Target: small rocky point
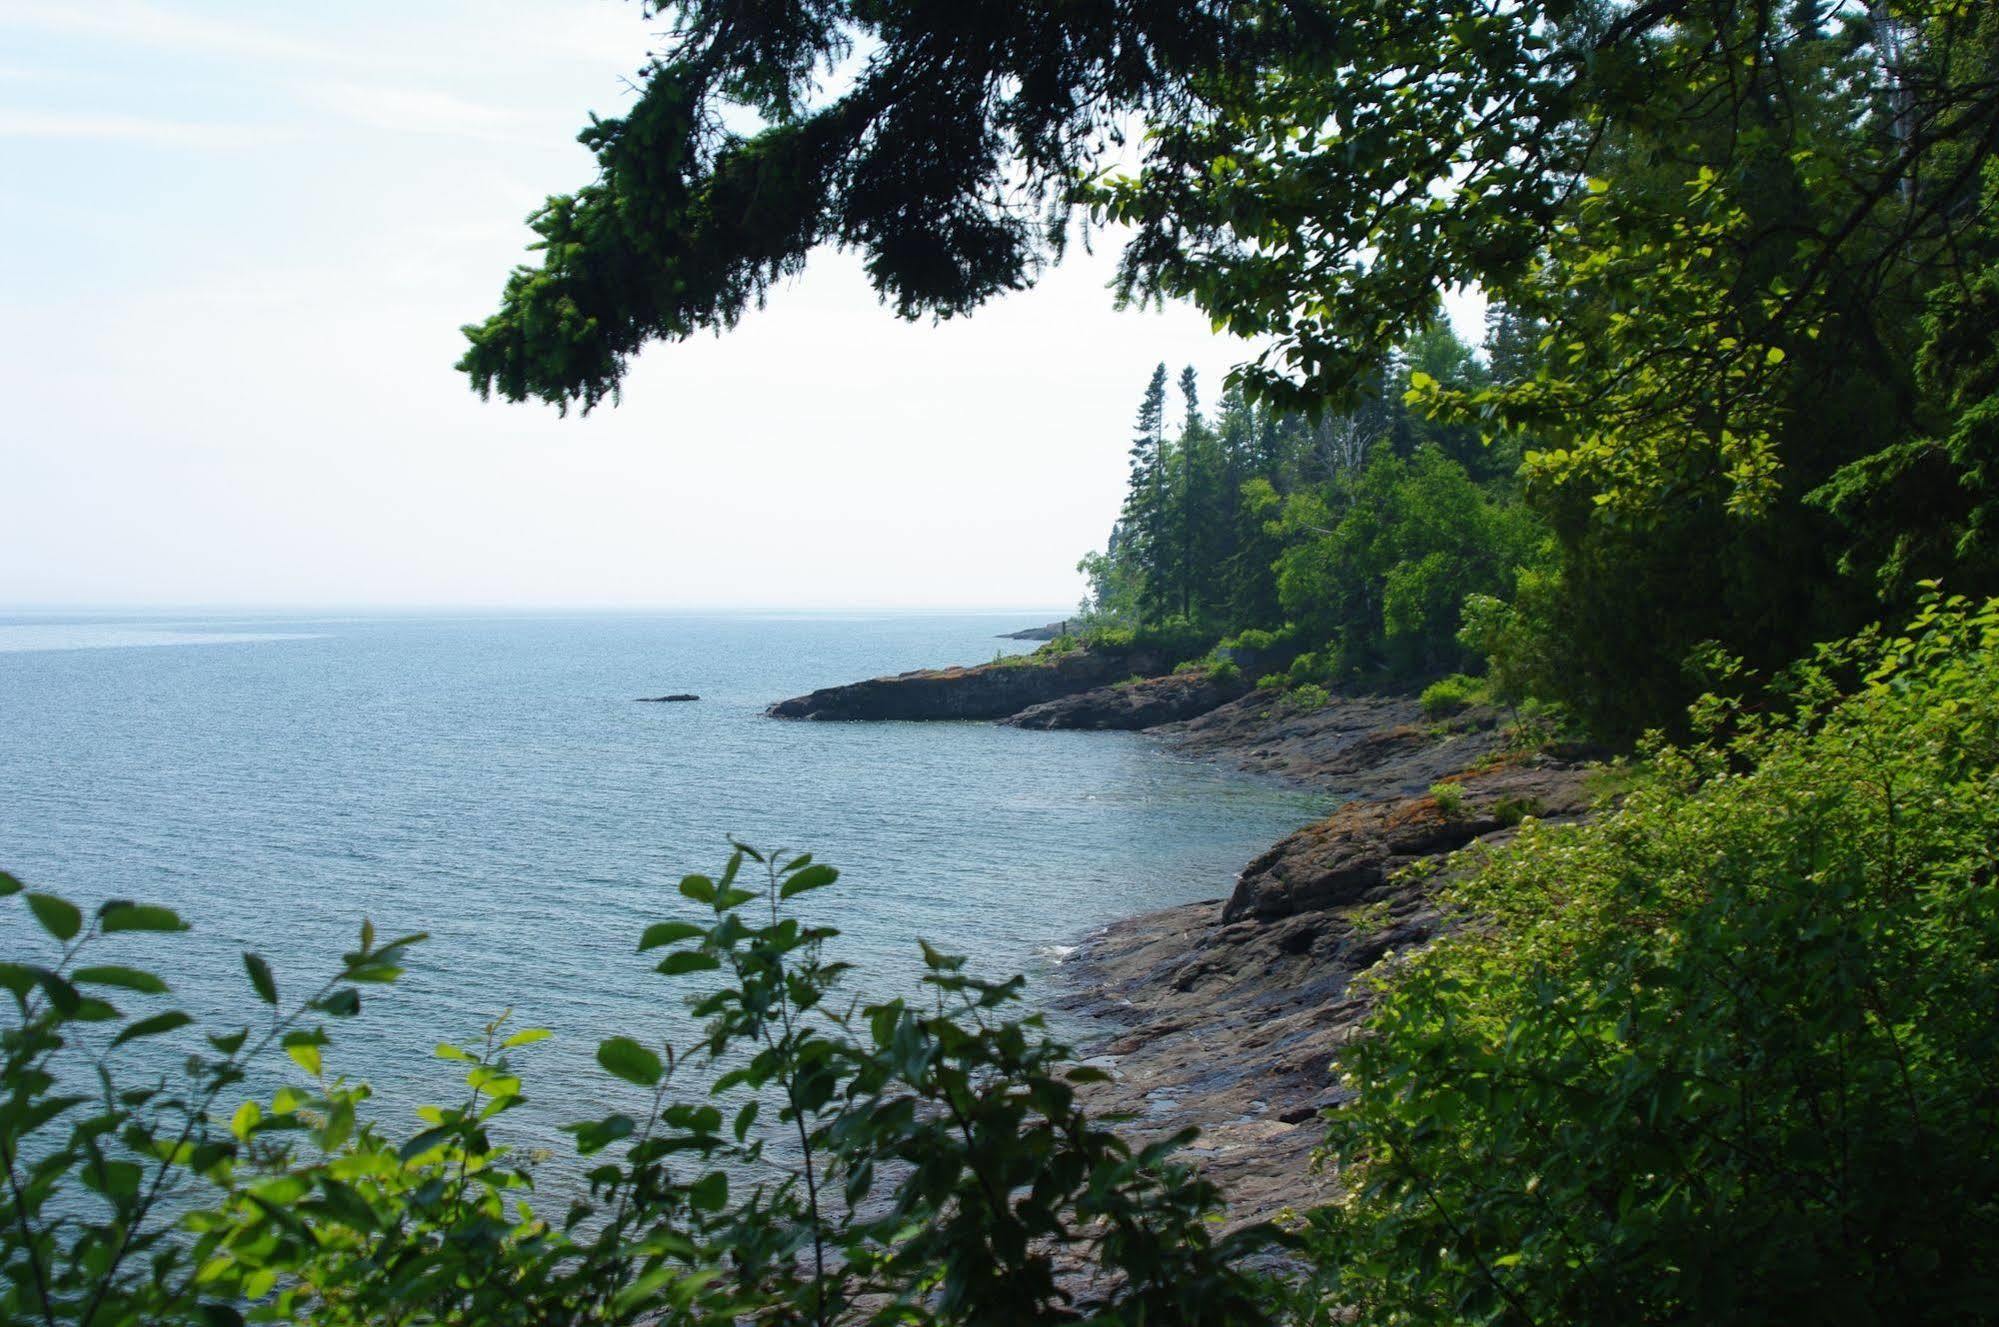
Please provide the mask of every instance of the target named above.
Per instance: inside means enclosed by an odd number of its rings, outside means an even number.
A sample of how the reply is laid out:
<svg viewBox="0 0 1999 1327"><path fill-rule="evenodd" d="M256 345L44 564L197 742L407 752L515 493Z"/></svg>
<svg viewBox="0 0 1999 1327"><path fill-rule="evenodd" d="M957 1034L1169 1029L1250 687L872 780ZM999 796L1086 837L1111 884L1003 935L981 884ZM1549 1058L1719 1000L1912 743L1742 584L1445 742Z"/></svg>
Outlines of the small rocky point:
<svg viewBox="0 0 1999 1327"><path fill-rule="evenodd" d="M921 670L823 689L771 705L765 713L772 718L823 720L1001 720L1047 702L1104 687L1137 673L1159 670L1166 662L1152 652L1079 649L1059 654L1029 654L969 667Z"/></svg>
<svg viewBox="0 0 1999 1327"><path fill-rule="evenodd" d="M1068 619L1040 626L1002 634L997 639L1025 641L1051 641L1070 634L1072 624Z"/></svg>

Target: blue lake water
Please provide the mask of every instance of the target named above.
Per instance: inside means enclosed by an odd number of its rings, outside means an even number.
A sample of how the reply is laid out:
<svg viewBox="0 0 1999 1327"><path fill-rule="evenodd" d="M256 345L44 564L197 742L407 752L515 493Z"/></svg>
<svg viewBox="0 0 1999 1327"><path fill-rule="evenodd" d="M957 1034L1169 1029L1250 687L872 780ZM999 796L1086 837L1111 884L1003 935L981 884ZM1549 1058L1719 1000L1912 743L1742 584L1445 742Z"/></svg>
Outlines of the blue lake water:
<svg viewBox="0 0 1999 1327"><path fill-rule="evenodd" d="M838 955L860 965L862 986L891 990L915 971L918 935L997 976L1019 970L1044 983L1059 948L1122 915L1224 893L1252 853L1323 809L1325 800L1173 756L1139 735L1023 732L987 724L814 724L764 720L764 704L820 686L922 666L990 659L1022 617L658 616L610 615L199 619L0 617L0 867L82 903L123 896L177 907L197 928L146 949L189 1009L239 1024L252 1006L236 951L248 946L269 956L288 990L327 973L365 915L381 930L431 932L407 978L339 1029L332 1064L377 1083L391 1108L441 1096L451 1075L422 1057L440 1038L468 1038L503 1008L557 1036L531 1053L528 1082L606 1082L589 1062L597 1040L614 1032L685 1042L691 1030L672 985L633 950L644 924L691 910L674 888L681 873L720 869L731 834L758 846L807 848L844 871L838 887L810 896L809 916L843 928ZM0 906L0 954L34 953L43 940L17 904ZM698 692L698 704L636 704L637 696ZM551 1144L550 1115L536 1109L522 1123Z"/></svg>

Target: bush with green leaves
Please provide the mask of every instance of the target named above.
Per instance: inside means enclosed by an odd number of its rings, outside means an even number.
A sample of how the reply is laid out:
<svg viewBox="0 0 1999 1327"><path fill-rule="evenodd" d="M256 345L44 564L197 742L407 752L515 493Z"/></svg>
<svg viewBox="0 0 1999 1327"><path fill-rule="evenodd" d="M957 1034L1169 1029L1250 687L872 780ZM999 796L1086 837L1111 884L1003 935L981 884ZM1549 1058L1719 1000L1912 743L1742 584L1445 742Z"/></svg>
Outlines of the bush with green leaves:
<svg viewBox="0 0 1999 1327"><path fill-rule="evenodd" d="M372 1117L368 1086L337 1071L332 1025L362 1012L364 992L395 979L417 935L382 942L370 928L306 996L285 1002L271 965L245 954L254 1025L201 1035L153 969L99 960L137 936L159 942L152 967L171 970L170 940L187 925L167 909L111 902L94 913L0 875L0 890L45 951L0 964L13 1015L0 1032L0 1321L48 1324L494 1324L981 1323L1259 1323L1266 1290L1237 1267L1264 1232L1216 1233L1216 1191L1170 1158L1184 1135L1136 1151L1077 1105L1077 1087L1095 1077L1017 1006L1022 979L990 983L925 945L921 997L862 1002L840 994L846 967L823 952L836 932L792 916L793 897L831 883L837 873L805 856L765 856L740 846L718 877L688 876L679 887L702 915L648 926L639 945L688 996L702 1039L678 1048L636 1029L599 1044L603 1082L563 1089L605 1109L570 1125L578 1174L564 1183L505 1140L506 1114L525 1100L524 1061L545 1033L493 1023L475 1043L437 1048L463 1075L452 1104L426 1109L407 1135ZM178 1042L180 1069L162 1075L159 1048Z"/></svg>
<svg viewBox="0 0 1999 1327"><path fill-rule="evenodd" d="M1484 680L1460 674L1453 674L1431 684L1421 692L1420 703L1425 715L1433 719L1449 717L1488 700Z"/></svg>
<svg viewBox="0 0 1999 1327"><path fill-rule="evenodd" d="M1534 560L1543 537L1535 518L1508 497L1481 489L1460 463L1428 443L1405 459L1384 448L1363 469L1320 488L1290 494L1275 524L1287 543L1275 562L1280 603L1303 639L1326 642L1327 667L1343 677L1380 675L1411 679L1450 671L1471 662L1459 637L1462 607L1468 595L1510 593L1518 569Z"/></svg>
<svg viewBox="0 0 1999 1327"><path fill-rule="evenodd" d="M1317 683L1310 682L1290 687L1286 694L1286 703L1291 709L1302 712L1320 709L1330 704L1333 697L1326 687Z"/></svg>
<svg viewBox="0 0 1999 1327"><path fill-rule="evenodd" d="M1698 710L1699 743L1659 750L1618 811L1582 827L1527 823L1450 892L1454 904L1482 921L1382 971L1372 1028L1341 1061L1354 1101L1332 1119L1327 1149L1345 1173L1346 1201L1314 1214L1310 1237L1325 1299L1367 1323L1933 1323L1990 1320L1999 1301L1999 782L1999 604L1932 599L1909 632L1825 648L1789 678L1791 703L1781 711L1708 700Z"/></svg>
<svg viewBox="0 0 1999 1327"><path fill-rule="evenodd" d="M1465 790L1461 783L1454 781L1440 781L1429 785L1428 792L1439 812L1448 820L1462 819L1466 811Z"/></svg>

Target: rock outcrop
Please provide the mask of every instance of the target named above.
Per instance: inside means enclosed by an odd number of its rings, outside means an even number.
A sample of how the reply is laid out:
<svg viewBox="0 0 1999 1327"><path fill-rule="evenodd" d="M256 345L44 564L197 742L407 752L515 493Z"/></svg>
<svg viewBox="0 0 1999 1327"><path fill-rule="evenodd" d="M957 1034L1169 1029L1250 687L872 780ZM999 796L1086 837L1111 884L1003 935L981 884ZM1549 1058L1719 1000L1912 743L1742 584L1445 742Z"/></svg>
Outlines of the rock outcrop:
<svg viewBox="0 0 1999 1327"><path fill-rule="evenodd" d="M1488 759L1501 745L1499 716L1490 710L1472 710L1441 723L1427 719L1415 697L1388 695L1337 696L1326 706L1303 710L1283 693L1258 690L1195 718L1153 730L1181 754L1225 760L1253 772L1270 774L1353 797L1378 797L1419 792L1433 782Z"/></svg>
<svg viewBox="0 0 1999 1327"><path fill-rule="evenodd" d="M1070 633L1071 623L1066 619L1057 622L1000 635L998 639L1026 641L1052 641Z"/></svg>
<svg viewBox="0 0 1999 1327"><path fill-rule="evenodd" d="M690 693L678 693L653 697L638 698L641 703L680 703L698 701L700 696Z"/></svg>
<svg viewBox="0 0 1999 1327"><path fill-rule="evenodd" d="M1082 945L1062 969L1072 993L1064 1004L1110 1030L1089 1053L1113 1078L1086 1091L1092 1109L1128 1113L1141 1141L1198 1124L1202 1135L1187 1154L1225 1189L1231 1225L1260 1220L1331 1197L1329 1176L1313 1171L1310 1155L1324 1135L1318 1114L1344 1100L1333 1059L1367 1014L1369 995L1355 979L1385 955L1422 946L1447 923L1436 902L1441 873L1404 869L1475 841L1502 842L1520 812L1571 820L1585 811L1582 766L1532 760L1465 774L1461 807L1450 812L1427 794L1354 803L1283 841L1244 872L1226 906L1211 900L1117 922Z"/></svg>
<svg viewBox="0 0 1999 1327"><path fill-rule="evenodd" d="M1102 687L1032 706L1003 721L1008 724L1028 729L1141 730L1202 715L1246 693L1251 688L1238 678L1218 681L1205 672L1192 672L1128 682Z"/></svg>
<svg viewBox="0 0 1999 1327"><path fill-rule="evenodd" d="M1245 866L1220 914L1224 923L1250 919L1266 921L1337 908L1378 903L1395 890L1398 874L1418 861L1450 853L1476 840L1502 835L1528 816L1561 821L1578 819L1587 809L1587 799L1575 766L1539 761L1501 765L1446 781L1458 789L1458 803L1447 810L1434 795L1348 802L1325 819L1288 836Z"/></svg>
<svg viewBox="0 0 1999 1327"><path fill-rule="evenodd" d="M1034 655L966 668L928 669L827 688L774 704L765 711L769 717L822 720L886 720L1001 719L1046 702L1101 687L1134 674L1159 670L1165 662L1150 653L1083 649L1052 656Z"/></svg>

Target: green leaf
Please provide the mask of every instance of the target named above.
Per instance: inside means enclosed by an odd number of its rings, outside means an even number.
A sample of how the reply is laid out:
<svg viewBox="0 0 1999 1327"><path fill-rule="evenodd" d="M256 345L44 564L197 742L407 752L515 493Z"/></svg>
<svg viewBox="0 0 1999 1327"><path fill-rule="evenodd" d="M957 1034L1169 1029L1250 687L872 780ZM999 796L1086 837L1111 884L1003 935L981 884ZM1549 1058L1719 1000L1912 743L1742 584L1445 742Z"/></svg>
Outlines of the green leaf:
<svg viewBox="0 0 1999 1327"><path fill-rule="evenodd" d="M600 1043L595 1057L604 1069L623 1080L647 1087L656 1086L664 1075L664 1065L657 1054L628 1037L618 1036Z"/></svg>
<svg viewBox="0 0 1999 1327"><path fill-rule="evenodd" d="M527 1028L516 1032L501 1042L501 1048L508 1049L530 1045L549 1039L553 1034L548 1029L536 1028Z"/></svg>
<svg viewBox="0 0 1999 1327"><path fill-rule="evenodd" d="M133 932L176 932L190 929L188 924L169 908L151 905L143 905L115 899L99 908L100 929L106 933Z"/></svg>
<svg viewBox="0 0 1999 1327"><path fill-rule="evenodd" d="M953 956L942 953L925 941L919 938L919 944L925 965L933 971L955 971L963 967L966 960L964 956Z"/></svg>
<svg viewBox="0 0 1999 1327"><path fill-rule="evenodd" d="M82 914L75 905L55 895L36 892L25 895L28 906L42 927L58 941L66 943L78 934L82 925Z"/></svg>
<svg viewBox="0 0 1999 1327"><path fill-rule="evenodd" d="M433 1127L422 1131L407 1140L398 1150L399 1159L407 1162L446 1143L460 1128L455 1123Z"/></svg>
<svg viewBox="0 0 1999 1327"><path fill-rule="evenodd" d="M242 961L259 999L268 1004L274 1005L278 1004L278 994L273 974L266 961L254 953L244 950Z"/></svg>
<svg viewBox="0 0 1999 1327"><path fill-rule="evenodd" d="M693 901L712 905L716 896L717 890L715 883L706 876L698 875L690 875L683 878L679 885L679 892Z"/></svg>
<svg viewBox="0 0 1999 1327"><path fill-rule="evenodd" d="M352 1017L359 1014L361 1005L359 992L350 987L339 988L322 998L312 1002L313 1008L334 1017Z"/></svg>
<svg viewBox="0 0 1999 1327"><path fill-rule="evenodd" d="M8 872L0 871L0 898L8 897L22 891L25 887L19 879Z"/></svg>
<svg viewBox="0 0 1999 1327"><path fill-rule="evenodd" d="M119 966L95 966L78 969L72 975L72 980L79 983L110 986L147 994L166 994L169 990L167 984L155 974L132 968Z"/></svg>
<svg viewBox="0 0 1999 1327"><path fill-rule="evenodd" d="M655 923L646 929L638 945L638 952L643 952L664 945L705 934L706 928L690 923L676 921Z"/></svg>
<svg viewBox="0 0 1999 1327"><path fill-rule="evenodd" d="M230 1132L240 1140L247 1140L251 1132L262 1121L263 1111L255 1100L245 1100L235 1111L230 1124Z"/></svg>
<svg viewBox="0 0 1999 1327"><path fill-rule="evenodd" d="M561 1127L575 1136L577 1149L580 1155L592 1155L615 1142L632 1135L636 1130L636 1123L631 1117L623 1114L615 1114L600 1121L566 1124Z"/></svg>
<svg viewBox="0 0 1999 1327"><path fill-rule="evenodd" d="M697 1210L719 1211L727 1204L728 1178L724 1171L712 1171L689 1186L688 1197L690 1205Z"/></svg>
<svg viewBox="0 0 1999 1327"><path fill-rule="evenodd" d="M29 993L38 983L37 969L21 964L9 962L0 962L0 989L4 989L15 995L17 999L25 999Z"/></svg>
<svg viewBox="0 0 1999 1327"><path fill-rule="evenodd" d="M128 1025L119 1032L112 1042L113 1048L136 1039L170 1032L194 1022L192 1017L183 1011L171 1010Z"/></svg>
<svg viewBox="0 0 1999 1327"><path fill-rule="evenodd" d="M316 1031L295 1031L285 1035L283 1045L287 1055L308 1073L318 1077L323 1071L323 1062L320 1047L326 1039L323 1034Z"/></svg>
<svg viewBox="0 0 1999 1327"><path fill-rule="evenodd" d="M797 895L832 884L838 879L839 873L835 868L821 864L806 867L789 876L781 885L780 894L781 899L789 899Z"/></svg>
<svg viewBox="0 0 1999 1327"><path fill-rule="evenodd" d="M67 979L50 969L33 965L25 965L24 969L46 993L57 1012L66 1017L75 1015L83 1001L81 995Z"/></svg>
<svg viewBox="0 0 1999 1327"><path fill-rule="evenodd" d="M680 975L697 971L713 970L719 968L721 962L717 956L696 951L683 951L670 954L657 965L656 971L669 976Z"/></svg>

